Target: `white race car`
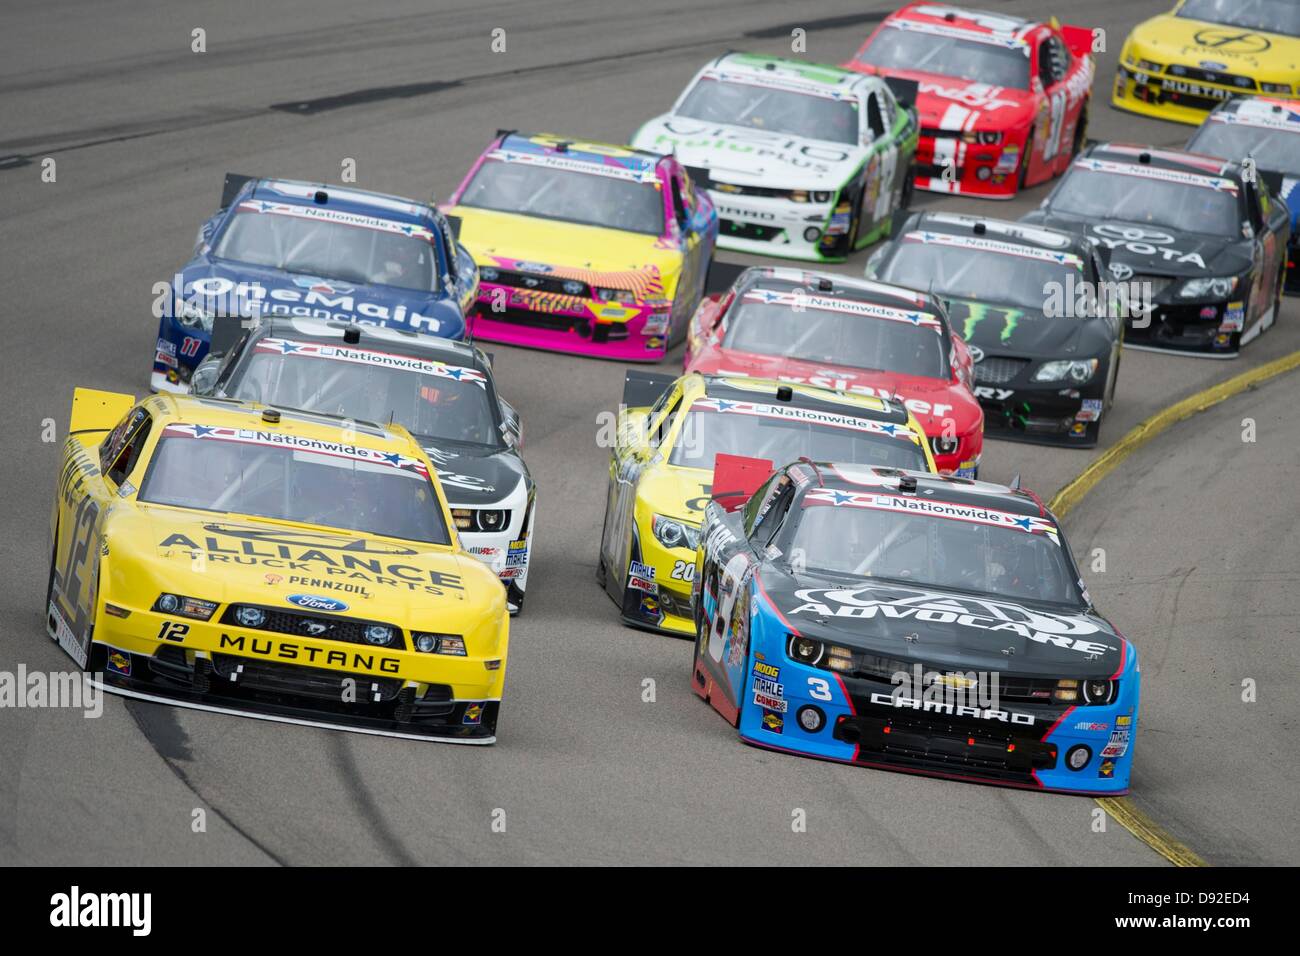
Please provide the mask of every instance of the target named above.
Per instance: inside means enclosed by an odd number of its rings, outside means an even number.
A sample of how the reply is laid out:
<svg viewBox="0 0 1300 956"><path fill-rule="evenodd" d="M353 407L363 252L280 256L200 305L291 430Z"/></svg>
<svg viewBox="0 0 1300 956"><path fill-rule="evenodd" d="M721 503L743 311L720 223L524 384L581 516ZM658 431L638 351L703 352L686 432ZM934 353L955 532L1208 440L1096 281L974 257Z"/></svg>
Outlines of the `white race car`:
<svg viewBox="0 0 1300 956"><path fill-rule="evenodd" d="M746 252L818 261L838 261L890 231L893 213L908 202L912 180L909 169L919 136L914 107L916 84L853 73L839 68L758 55L733 53L720 57L702 68L669 112L646 123L635 135L632 145L661 153L675 153L699 187L707 189L720 217L719 247Z"/></svg>

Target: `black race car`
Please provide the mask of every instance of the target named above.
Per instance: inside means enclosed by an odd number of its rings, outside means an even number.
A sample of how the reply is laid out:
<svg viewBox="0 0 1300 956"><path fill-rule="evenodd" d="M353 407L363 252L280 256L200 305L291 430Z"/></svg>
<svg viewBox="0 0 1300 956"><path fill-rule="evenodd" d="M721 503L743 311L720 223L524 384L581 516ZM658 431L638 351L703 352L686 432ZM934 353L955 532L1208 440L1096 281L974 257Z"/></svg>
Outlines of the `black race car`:
<svg viewBox="0 0 1300 956"><path fill-rule="evenodd" d="M1096 445L1102 420L1113 402L1123 334L1122 303L1111 287L1096 242L1062 231L982 217L932 212L913 214L896 237L868 261L867 276L928 291L944 299L952 327L966 340L974 362L974 393L985 412L985 432L994 437L1087 446Z"/></svg>
<svg viewBox="0 0 1300 956"><path fill-rule="evenodd" d="M820 758L1036 789L1115 794L1128 789L1139 698L1139 671L1135 649L1094 609L1055 517L1030 493L966 479L879 467L798 461L772 473L770 463L720 455L700 536L693 587L696 640L691 685L752 744Z"/></svg>
<svg viewBox="0 0 1300 956"><path fill-rule="evenodd" d="M1104 250L1112 279L1129 284L1132 307L1127 312L1126 346L1228 358L1275 322L1284 284L1290 220L1285 204L1275 198L1261 177L1246 174L1239 163L1188 152L1110 143L1094 145L1076 160L1047 199L1021 221L1077 232L1098 240Z"/></svg>
<svg viewBox="0 0 1300 956"><path fill-rule="evenodd" d="M1288 294L1300 294L1300 100L1272 99L1261 97L1236 97L1224 103L1211 112L1186 145L1189 151L1252 163L1268 187L1271 195L1280 198L1287 206L1290 217L1291 233L1287 253L1287 274L1285 290Z"/></svg>
<svg viewBox="0 0 1300 956"><path fill-rule="evenodd" d="M239 318L217 317L210 353L194 372L190 387L194 395L232 398L374 422L398 422L414 435L435 465L463 546L495 571L506 587L511 614L523 606L533 541L536 488L519 450L522 438L518 413L497 393L489 358L471 345L411 332L333 320L265 316L242 324Z"/></svg>

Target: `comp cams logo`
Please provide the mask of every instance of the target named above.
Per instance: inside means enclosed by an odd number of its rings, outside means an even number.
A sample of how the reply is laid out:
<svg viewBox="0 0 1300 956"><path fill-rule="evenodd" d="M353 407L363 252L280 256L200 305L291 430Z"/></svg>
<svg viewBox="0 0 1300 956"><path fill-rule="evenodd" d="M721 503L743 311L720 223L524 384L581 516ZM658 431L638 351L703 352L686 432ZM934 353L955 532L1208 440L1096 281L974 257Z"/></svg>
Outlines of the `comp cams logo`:
<svg viewBox="0 0 1300 956"><path fill-rule="evenodd" d="M56 893L51 898L50 925L57 928L94 928L109 927L130 928L134 936L148 936L151 931L151 893L84 893L74 884L68 893Z"/></svg>

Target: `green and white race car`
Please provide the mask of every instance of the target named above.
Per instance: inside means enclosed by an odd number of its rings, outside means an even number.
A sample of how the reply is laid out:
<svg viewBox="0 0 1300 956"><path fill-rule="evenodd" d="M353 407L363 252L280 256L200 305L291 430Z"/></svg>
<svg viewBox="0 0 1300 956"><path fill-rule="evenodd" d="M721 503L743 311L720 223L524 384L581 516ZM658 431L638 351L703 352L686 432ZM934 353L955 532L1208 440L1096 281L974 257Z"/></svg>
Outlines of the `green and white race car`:
<svg viewBox="0 0 1300 956"><path fill-rule="evenodd" d="M919 127L914 107L916 83L853 73L839 68L759 55L731 53L714 60L700 70L669 112L648 122L635 135L632 145L661 153L675 153L697 185L708 190L720 216L719 247L754 253L818 261L840 261L888 232L894 213L909 202L912 178L908 171L917 145Z"/></svg>

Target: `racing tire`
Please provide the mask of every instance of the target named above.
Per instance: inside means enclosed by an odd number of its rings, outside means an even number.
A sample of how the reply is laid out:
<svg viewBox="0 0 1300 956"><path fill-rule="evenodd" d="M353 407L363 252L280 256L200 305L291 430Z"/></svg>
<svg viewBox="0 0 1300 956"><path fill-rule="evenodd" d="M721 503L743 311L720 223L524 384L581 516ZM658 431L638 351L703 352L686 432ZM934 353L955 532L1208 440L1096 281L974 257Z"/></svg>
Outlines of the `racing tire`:
<svg viewBox="0 0 1300 956"><path fill-rule="evenodd" d="M862 189L854 199L854 211L850 225L845 253L847 256L856 250L858 243L862 218L862 201L866 189Z"/></svg>
<svg viewBox="0 0 1300 956"><path fill-rule="evenodd" d="M514 606L515 610L509 614L512 617L517 617L521 615L524 607L526 592L522 591L512 580L506 587L508 604Z"/></svg>
<svg viewBox="0 0 1300 956"><path fill-rule="evenodd" d="M1021 164L1018 176L1017 188L1017 192L1024 191L1027 187L1028 173L1034 147L1034 138L1032 130L1026 140L1026 146L1025 151L1022 157Z"/></svg>
<svg viewBox="0 0 1300 956"><path fill-rule="evenodd" d="M1084 103L1081 109L1080 116L1075 129L1070 154L1072 158L1078 156L1086 143L1089 115L1090 97Z"/></svg>

